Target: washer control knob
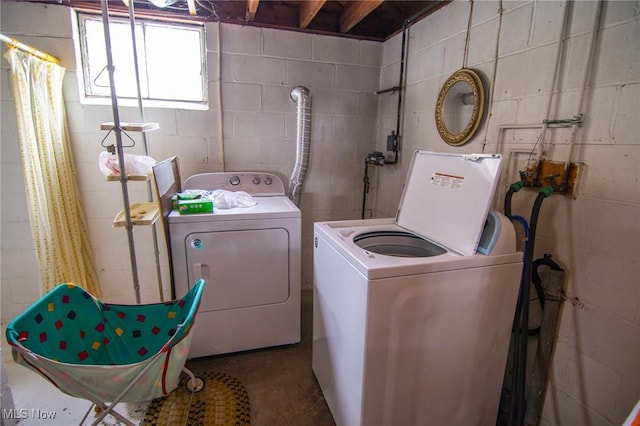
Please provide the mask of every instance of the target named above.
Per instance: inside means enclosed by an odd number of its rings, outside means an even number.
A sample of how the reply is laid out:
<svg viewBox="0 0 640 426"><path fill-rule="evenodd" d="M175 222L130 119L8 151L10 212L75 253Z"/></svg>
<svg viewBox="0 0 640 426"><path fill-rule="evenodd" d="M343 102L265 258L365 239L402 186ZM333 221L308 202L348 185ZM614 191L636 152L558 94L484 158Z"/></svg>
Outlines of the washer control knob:
<svg viewBox="0 0 640 426"><path fill-rule="evenodd" d="M256 185L260 184L261 180L260 177L256 176L252 179L252 183Z"/></svg>
<svg viewBox="0 0 640 426"><path fill-rule="evenodd" d="M235 175L230 177L229 182L230 184L235 186L239 184L240 183L240 179L239 176Z"/></svg>
<svg viewBox="0 0 640 426"><path fill-rule="evenodd" d="M272 183L272 178L268 176L268 177L265 178L264 183L267 185L271 185Z"/></svg>

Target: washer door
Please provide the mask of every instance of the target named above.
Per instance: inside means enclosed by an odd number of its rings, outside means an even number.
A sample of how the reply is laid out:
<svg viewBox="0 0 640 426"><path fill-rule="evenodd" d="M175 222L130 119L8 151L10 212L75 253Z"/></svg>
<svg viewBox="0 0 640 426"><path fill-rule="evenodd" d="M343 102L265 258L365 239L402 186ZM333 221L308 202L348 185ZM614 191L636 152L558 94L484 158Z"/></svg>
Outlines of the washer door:
<svg viewBox="0 0 640 426"><path fill-rule="evenodd" d="M401 231L375 231L365 233L355 236L353 240L356 245L370 252L397 257L430 257L444 254L448 251L441 247L412 233Z"/></svg>
<svg viewBox="0 0 640 426"><path fill-rule="evenodd" d="M186 236L185 245L189 282L194 282L203 277L207 282L205 293L201 302L201 309L206 311L230 309L286 302L290 295L289 234L284 228L269 229L235 230L217 232L195 233Z"/></svg>
<svg viewBox="0 0 640 426"><path fill-rule="evenodd" d="M471 154L467 155L421 151L415 151L412 161L396 218L396 223L403 228L444 246L451 250L464 255L474 255L484 226L500 174L502 157L496 154Z"/></svg>

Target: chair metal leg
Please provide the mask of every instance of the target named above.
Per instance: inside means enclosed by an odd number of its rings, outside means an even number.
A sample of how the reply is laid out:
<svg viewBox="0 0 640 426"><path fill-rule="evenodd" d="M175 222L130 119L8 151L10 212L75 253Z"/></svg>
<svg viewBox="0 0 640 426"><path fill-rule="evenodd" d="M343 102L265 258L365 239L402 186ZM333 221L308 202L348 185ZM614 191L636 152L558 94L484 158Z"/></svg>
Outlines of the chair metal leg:
<svg viewBox="0 0 640 426"><path fill-rule="evenodd" d="M194 375L190 370L185 367L181 370L186 373L190 377L185 386L192 394L199 392L203 390L205 386L205 381L200 377Z"/></svg>
<svg viewBox="0 0 640 426"><path fill-rule="evenodd" d="M136 426L136 424L127 419L122 415L113 409L116 404L115 403L108 405L105 404L105 407L100 414L92 424L92 426L97 426L107 415L111 415L128 426Z"/></svg>

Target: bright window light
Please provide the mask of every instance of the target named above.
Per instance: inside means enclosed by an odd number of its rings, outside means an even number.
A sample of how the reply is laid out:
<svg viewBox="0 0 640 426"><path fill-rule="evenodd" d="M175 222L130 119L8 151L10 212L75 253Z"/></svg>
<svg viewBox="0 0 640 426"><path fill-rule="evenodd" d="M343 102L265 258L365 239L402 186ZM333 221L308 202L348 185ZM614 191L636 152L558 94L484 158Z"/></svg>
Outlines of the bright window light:
<svg viewBox="0 0 640 426"><path fill-rule="evenodd" d="M195 101L202 101L203 89L203 81L202 68L199 63L201 59L201 32L197 30L169 28L165 26L150 25L146 26L146 39L152 41L147 43L147 64L149 68L155 71L148 73L150 96L156 98L172 99L181 97L186 100ZM180 84L166 84L173 81L180 81Z"/></svg>
<svg viewBox="0 0 640 426"><path fill-rule="evenodd" d="M204 28L200 25L176 24L147 20L137 19L135 27L141 95L144 101L154 102L151 106L162 104L171 107L170 102L188 103L206 105L206 76L204 40ZM110 98L111 94L102 19L97 15L78 14L78 27L85 94L86 98ZM137 99L137 85L136 85L131 27L128 19L109 18L115 86L118 99Z"/></svg>

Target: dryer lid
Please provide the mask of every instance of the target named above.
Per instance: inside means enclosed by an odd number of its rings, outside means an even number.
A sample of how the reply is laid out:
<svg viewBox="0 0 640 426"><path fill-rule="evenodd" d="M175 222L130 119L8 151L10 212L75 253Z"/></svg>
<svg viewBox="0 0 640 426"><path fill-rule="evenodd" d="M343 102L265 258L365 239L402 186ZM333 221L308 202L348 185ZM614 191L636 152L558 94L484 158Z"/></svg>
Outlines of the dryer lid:
<svg viewBox="0 0 640 426"><path fill-rule="evenodd" d="M409 171L396 217L396 223L400 226L463 255L471 255L475 253L496 188L501 168L501 156L497 154L452 154L423 151L416 151L413 156Z"/></svg>

